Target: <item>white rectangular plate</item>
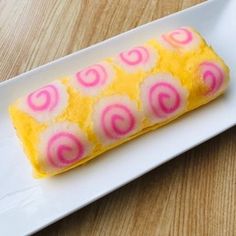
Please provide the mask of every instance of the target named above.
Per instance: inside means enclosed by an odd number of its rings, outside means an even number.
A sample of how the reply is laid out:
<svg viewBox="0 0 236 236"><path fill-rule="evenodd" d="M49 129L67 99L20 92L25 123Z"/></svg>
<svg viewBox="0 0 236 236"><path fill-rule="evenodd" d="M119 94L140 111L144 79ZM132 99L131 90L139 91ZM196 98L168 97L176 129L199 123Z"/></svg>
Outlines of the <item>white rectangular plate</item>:
<svg viewBox="0 0 236 236"><path fill-rule="evenodd" d="M235 50L236 34L236 19L235 14L236 0L216 0L204 3L189 9L150 23L63 58L23 74L0 84L0 156L1 160L0 171L0 235L16 235L29 234L36 231L86 205L169 160L177 155L235 125L236 117L236 54ZM35 180L31 174L31 168L23 152L10 121L7 110L9 103L25 93L56 78L70 73L79 67L83 67L107 56L113 55L121 50L133 45L138 44L163 32L184 25L192 26L200 31L207 40L225 60L231 69L231 81L230 88L226 95L206 106L188 114L169 125L141 137L103 155L86 165L75 169L57 177L45 180Z"/></svg>

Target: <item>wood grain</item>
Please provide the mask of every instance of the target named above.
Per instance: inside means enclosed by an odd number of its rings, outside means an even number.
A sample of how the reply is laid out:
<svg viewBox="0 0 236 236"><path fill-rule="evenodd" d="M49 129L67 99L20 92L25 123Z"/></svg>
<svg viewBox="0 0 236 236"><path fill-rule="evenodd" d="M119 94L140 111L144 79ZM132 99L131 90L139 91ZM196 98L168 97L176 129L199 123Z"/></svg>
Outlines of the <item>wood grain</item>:
<svg viewBox="0 0 236 236"><path fill-rule="evenodd" d="M228 131L184 154L92 204L41 231L36 235L130 235L134 236L143 235L211 235L215 236L230 235L236 235L236 126ZM198 3L203 0L139 0L49 0L0 0L0 80L5 80L38 66L140 25L150 21Z"/></svg>

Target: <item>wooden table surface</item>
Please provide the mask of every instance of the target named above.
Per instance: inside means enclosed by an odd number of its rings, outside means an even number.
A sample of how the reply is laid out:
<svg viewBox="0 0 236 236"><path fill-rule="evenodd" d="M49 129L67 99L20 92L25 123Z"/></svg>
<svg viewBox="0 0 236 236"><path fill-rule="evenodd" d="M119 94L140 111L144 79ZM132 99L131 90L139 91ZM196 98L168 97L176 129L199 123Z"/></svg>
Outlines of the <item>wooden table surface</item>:
<svg viewBox="0 0 236 236"><path fill-rule="evenodd" d="M224 133L180 156L127 185L37 233L37 235L143 235L210 235L215 236L236 235L236 126ZM201 2L201 0L69 0L0 0L0 80L5 80L19 74L63 56L137 26Z"/></svg>

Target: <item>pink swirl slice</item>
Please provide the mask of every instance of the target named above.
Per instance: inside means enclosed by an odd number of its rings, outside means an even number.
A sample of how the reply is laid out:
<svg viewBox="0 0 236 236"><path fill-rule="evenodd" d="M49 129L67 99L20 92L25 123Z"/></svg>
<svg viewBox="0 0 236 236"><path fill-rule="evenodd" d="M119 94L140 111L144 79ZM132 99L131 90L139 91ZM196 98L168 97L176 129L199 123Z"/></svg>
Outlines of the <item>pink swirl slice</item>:
<svg viewBox="0 0 236 236"><path fill-rule="evenodd" d="M206 95L213 95L217 93L222 89L225 79L226 76L224 71L222 67L217 63L209 61L204 61L206 62L202 62L199 66L200 74L202 80L208 88L208 90L206 93Z"/></svg>
<svg viewBox="0 0 236 236"><path fill-rule="evenodd" d="M162 122L175 116L180 113L185 109L187 101L188 94L187 90L183 88L178 80L174 78L171 74L165 73L159 73L155 75L147 78L141 86L141 96L142 98L144 111L146 115L153 123L157 123Z"/></svg>
<svg viewBox="0 0 236 236"><path fill-rule="evenodd" d="M73 134L69 132L66 132L62 131L64 132L59 132L51 137L51 138L48 143L47 150L47 156L51 164L56 167L63 167L71 164L79 160L80 160L84 153L84 148L79 138Z"/></svg>
<svg viewBox="0 0 236 236"><path fill-rule="evenodd" d="M102 62L90 66L77 72L73 78L72 81L73 86L78 90L88 95L94 95L98 93L102 90L109 84L110 84L113 79L115 75L115 73L111 65L106 62Z"/></svg>
<svg viewBox="0 0 236 236"><path fill-rule="evenodd" d="M48 121L52 119L58 115L66 108L68 97L66 90L66 89L62 83L58 81L56 81L43 87L31 93L20 101L20 108L38 121L40 122L44 122Z"/></svg>
<svg viewBox="0 0 236 236"><path fill-rule="evenodd" d="M40 161L44 162L47 170L54 168L58 169L64 168L73 164L79 161L86 156L87 156L91 149L91 147L87 140L77 125L67 122L63 122L55 125L47 129L41 136L41 143L40 147L41 157Z"/></svg>
<svg viewBox="0 0 236 236"><path fill-rule="evenodd" d="M200 40L198 35L189 28L185 27L183 27L161 35L160 42L162 42L164 46L174 49L186 50L186 51L194 49L198 47Z"/></svg>
<svg viewBox="0 0 236 236"><path fill-rule="evenodd" d="M148 71L154 67L157 61L158 57L157 53L154 50L154 49L148 46L138 46L122 52L118 55L117 60L117 61L122 68L126 70L130 73L134 73L139 71L138 70Z"/></svg>
<svg viewBox="0 0 236 236"><path fill-rule="evenodd" d="M34 111L44 111L46 110L51 111L57 106L59 99L59 92L56 86L51 84L39 89L39 90L29 94L27 98L27 103L30 108Z"/></svg>
<svg viewBox="0 0 236 236"><path fill-rule="evenodd" d="M95 107L93 117L94 124L94 128L96 133L100 138L104 144L108 144L129 136L136 132L139 127L140 120L141 118L136 106L134 102L132 102L128 97L116 96L106 98L100 101Z"/></svg>

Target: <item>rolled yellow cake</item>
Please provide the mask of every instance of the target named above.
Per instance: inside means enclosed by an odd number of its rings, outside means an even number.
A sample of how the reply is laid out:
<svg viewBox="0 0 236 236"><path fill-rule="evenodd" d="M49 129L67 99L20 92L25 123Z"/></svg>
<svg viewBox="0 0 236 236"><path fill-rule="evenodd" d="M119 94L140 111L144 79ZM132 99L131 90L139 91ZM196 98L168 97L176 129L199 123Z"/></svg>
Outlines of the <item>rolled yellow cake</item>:
<svg viewBox="0 0 236 236"><path fill-rule="evenodd" d="M224 92L228 84L229 78L229 70L223 61L194 29L183 27L170 32L165 33L159 37L151 39L144 44L136 46L88 67L66 77L58 79L19 99L9 107L11 117L18 136L31 163L36 177L46 177L58 174L85 163L106 151L148 131L158 128L185 113L211 101Z"/></svg>

